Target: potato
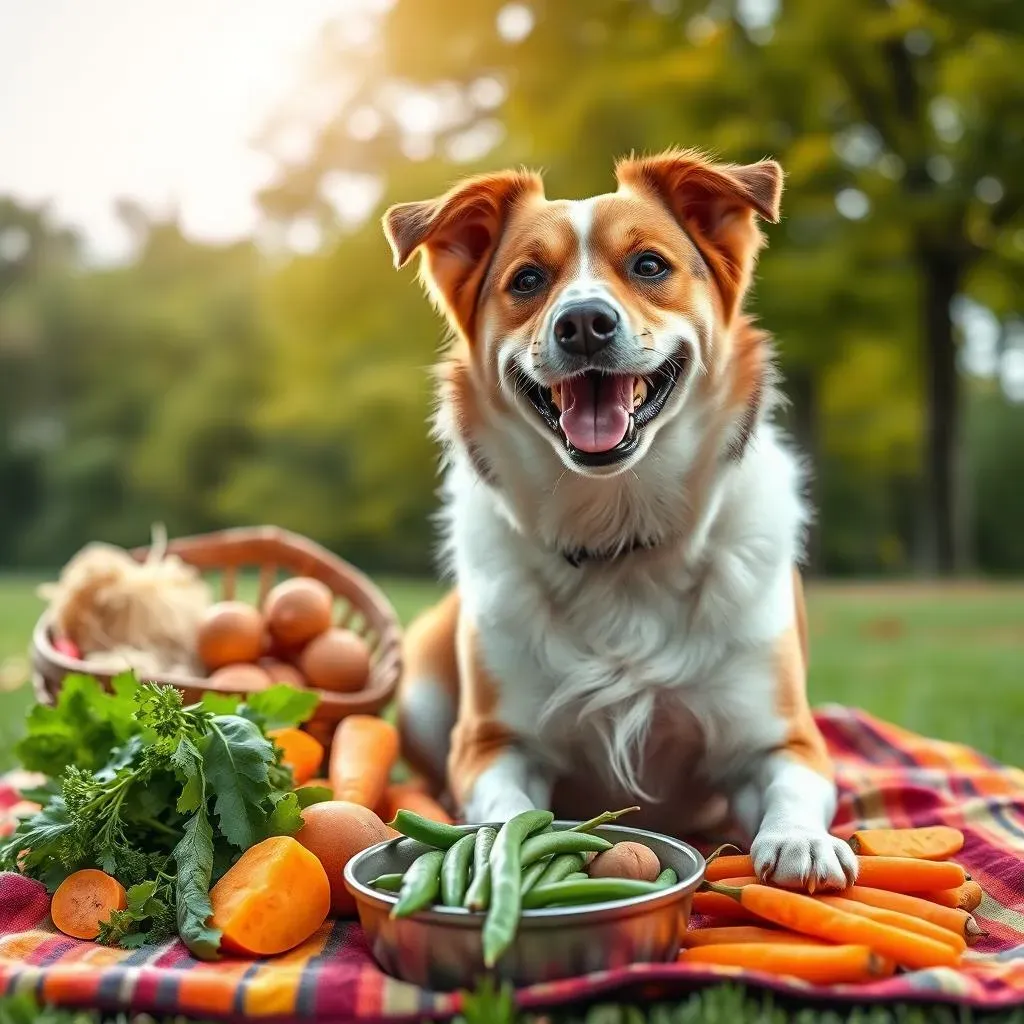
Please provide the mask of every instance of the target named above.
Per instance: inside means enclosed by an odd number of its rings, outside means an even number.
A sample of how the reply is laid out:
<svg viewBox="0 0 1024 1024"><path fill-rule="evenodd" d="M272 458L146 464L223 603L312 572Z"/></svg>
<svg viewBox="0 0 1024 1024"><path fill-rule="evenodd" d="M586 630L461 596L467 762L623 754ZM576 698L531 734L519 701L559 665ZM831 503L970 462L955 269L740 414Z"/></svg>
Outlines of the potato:
<svg viewBox="0 0 1024 1024"><path fill-rule="evenodd" d="M377 815L362 806L342 801L326 801L308 806L302 812L304 825L295 836L296 840L316 855L325 869L331 888L331 913L337 916L354 916L356 911L354 899L345 887L343 873L345 866L352 857L373 845L393 838L398 834L385 825Z"/></svg>
<svg viewBox="0 0 1024 1024"><path fill-rule="evenodd" d="M652 882L656 880L661 871L661 866L657 857L648 847L636 842L620 842L597 856L589 866L588 872L591 878L622 878Z"/></svg>

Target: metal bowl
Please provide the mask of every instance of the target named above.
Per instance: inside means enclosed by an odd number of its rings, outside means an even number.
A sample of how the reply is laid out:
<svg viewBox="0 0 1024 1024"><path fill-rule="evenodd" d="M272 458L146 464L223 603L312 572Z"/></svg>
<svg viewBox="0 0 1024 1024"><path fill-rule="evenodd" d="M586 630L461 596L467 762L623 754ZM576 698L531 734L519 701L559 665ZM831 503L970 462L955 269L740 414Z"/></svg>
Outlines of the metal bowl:
<svg viewBox="0 0 1024 1024"><path fill-rule="evenodd" d="M515 940L492 973L484 967L482 951L482 913L438 907L395 921L388 916L398 897L370 888L368 883L383 873L404 872L427 847L410 839L396 839L370 847L350 860L344 870L344 882L355 899L368 944L380 967L390 975L438 992L474 986L480 976L491 973L519 987L641 962L668 962L676 959L691 910L692 895L702 879L706 862L690 845L649 831L608 824L594 831L612 842L635 841L653 849L663 867L675 869L679 883L646 896L588 905L523 911ZM557 821L555 828L570 828L579 822Z"/></svg>

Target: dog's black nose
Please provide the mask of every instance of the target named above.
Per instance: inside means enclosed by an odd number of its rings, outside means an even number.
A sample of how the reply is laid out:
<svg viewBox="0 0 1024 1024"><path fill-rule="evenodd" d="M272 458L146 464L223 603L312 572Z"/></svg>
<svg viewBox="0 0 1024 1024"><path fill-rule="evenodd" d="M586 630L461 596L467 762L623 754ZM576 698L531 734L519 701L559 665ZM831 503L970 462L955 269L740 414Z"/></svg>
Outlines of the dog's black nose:
<svg viewBox="0 0 1024 1024"><path fill-rule="evenodd" d="M556 319L553 330L556 342L566 352L580 356L591 356L612 342L617 330L619 319L618 314L608 303L601 300L589 300L569 306Z"/></svg>

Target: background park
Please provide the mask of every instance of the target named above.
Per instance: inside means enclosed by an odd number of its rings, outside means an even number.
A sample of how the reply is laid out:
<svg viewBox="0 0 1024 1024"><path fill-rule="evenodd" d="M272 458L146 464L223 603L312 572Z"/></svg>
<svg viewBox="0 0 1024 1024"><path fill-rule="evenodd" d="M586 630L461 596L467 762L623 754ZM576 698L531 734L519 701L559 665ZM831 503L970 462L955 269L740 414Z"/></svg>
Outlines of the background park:
<svg viewBox="0 0 1024 1024"><path fill-rule="evenodd" d="M969 743L1007 763L1024 764L1024 529L1024 6L1005 0L345 0L302 4L103 1L94 5L0 3L0 357L0 768L8 767L21 713L31 699L25 653L41 604L34 591L86 542L99 539L127 546L146 543L157 520L174 536L249 523L275 523L314 538L377 577L406 620L435 595L432 524L438 463L426 426L432 400L428 368L445 335L409 273L395 274L378 221L387 202L431 196L471 171L521 164L544 168L549 196L575 197L609 189L614 156L677 144L702 147L735 162L774 156L788 171L782 223L769 229L752 307L775 337L789 402L784 421L814 468L810 491L818 513L809 553L813 702L847 702L922 733Z"/></svg>

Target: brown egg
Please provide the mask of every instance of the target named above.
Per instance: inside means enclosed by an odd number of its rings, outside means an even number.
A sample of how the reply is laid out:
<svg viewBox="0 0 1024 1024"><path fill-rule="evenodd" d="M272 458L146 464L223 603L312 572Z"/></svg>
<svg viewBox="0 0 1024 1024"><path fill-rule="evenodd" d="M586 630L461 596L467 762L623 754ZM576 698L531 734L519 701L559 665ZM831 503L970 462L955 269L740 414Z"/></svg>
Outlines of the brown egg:
<svg viewBox="0 0 1024 1024"><path fill-rule="evenodd" d="M366 685L370 668L370 652L364 640L353 632L335 627L312 640L303 651L299 660L299 666L309 685L320 689L344 692L355 692Z"/></svg>
<svg viewBox="0 0 1024 1024"><path fill-rule="evenodd" d="M220 668L209 677L209 681L220 690L234 692L244 692L267 689L273 684L270 676L261 668L252 664L232 664Z"/></svg>
<svg viewBox="0 0 1024 1024"><path fill-rule="evenodd" d="M265 601L264 612L268 628L277 646L286 649L299 648L330 627L333 607L333 594L327 586L318 580L307 577L297 577L282 582L271 590Z"/></svg>
<svg viewBox="0 0 1024 1024"><path fill-rule="evenodd" d="M306 681L300 671L294 666L273 658L261 658L258 664L269 676L274 684L282 683L296 687L305 687Z"/></svg>
<svg viewBox="0 0 1024 1024"><path fill-rule="evenodd" d="M200 625L197 640L197 653L207 669L212 670L231 664L256 661L262 653L263 635L263 621L258 609L236 600L216 603L208 609Z"/></svg>
<svg viewBox="0 0 1024 1024"><path fill-rule="evenodd" d="M649 848L640 843L626 841L616 844L610 849L599 854L589 865L588 874L593 878L624 878L651 882L655 881L661 869L657 855Z"/></svg>

